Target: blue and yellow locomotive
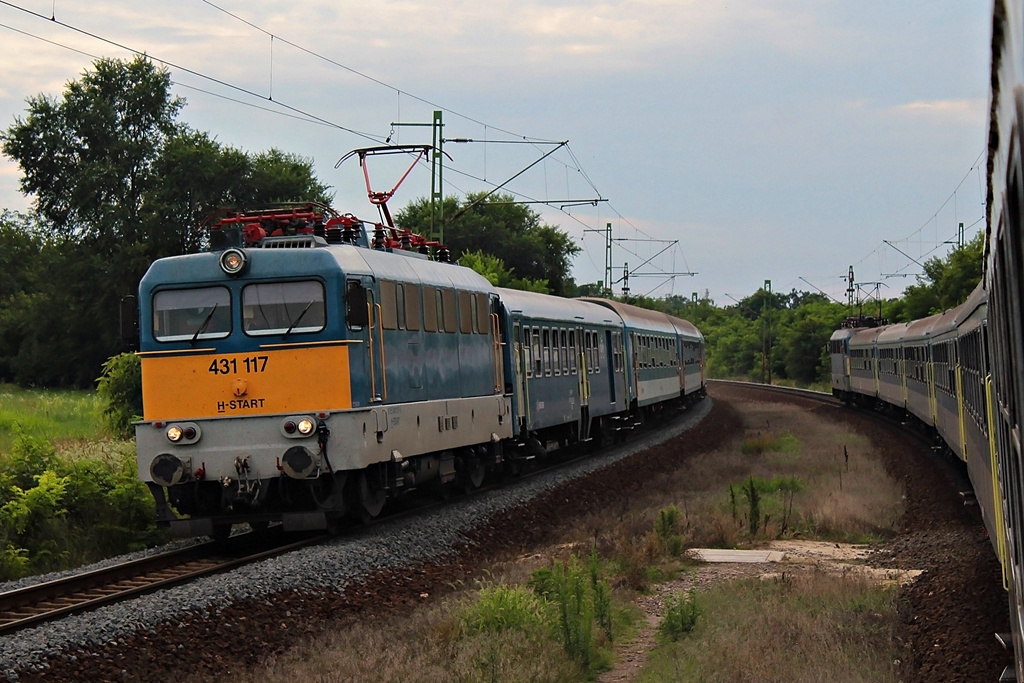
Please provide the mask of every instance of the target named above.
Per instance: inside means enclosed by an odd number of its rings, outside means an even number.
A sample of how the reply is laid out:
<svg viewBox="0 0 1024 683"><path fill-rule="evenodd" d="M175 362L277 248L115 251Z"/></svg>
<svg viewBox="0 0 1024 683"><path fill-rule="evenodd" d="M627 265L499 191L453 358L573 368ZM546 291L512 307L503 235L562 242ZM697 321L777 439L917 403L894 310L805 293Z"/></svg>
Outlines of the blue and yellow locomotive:
<svg viewBox="0 0 1024 683"><path fill-rule="evenodd" d="M630 428L643 413L703 396L703 338L688 322L614 302L574 300L496 288L474 271L448 262L445 249L420 237L337 214L322 206L307 206L227 215L210 226L211 251L155 261L139 285L141 353L145 419L136 425L139 475L154 493L159 521L170 524L175 535L226 535L235 522L259 527L282 520L286 530L331 528L348 514L369 519L379 514L387 500L412 490L478 487L489 469L542 455L549 449Z"/></svg>

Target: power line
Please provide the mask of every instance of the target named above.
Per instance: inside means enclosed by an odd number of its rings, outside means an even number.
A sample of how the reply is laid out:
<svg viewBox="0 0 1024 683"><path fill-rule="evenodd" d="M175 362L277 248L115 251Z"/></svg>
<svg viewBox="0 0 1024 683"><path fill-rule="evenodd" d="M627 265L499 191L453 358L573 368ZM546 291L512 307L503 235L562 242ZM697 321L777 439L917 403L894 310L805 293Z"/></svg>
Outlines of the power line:
<svg viewBox="0 0 1024 683"><path fill-rule="evenodd" d="M7 0L0 0L0 4L71 31L136 55L143 56L166 67L175 69L217 85L272 104L276 109L247 102L194 86L187 85L178 80L171 81L176 85L235 103L294 119L344 131L379 144L382 137L354 129L272 97L273 76L271 72L270 91L265 95L251 89L159 57L56 18L55 14L48 16L21 6ZM207 0L202 0L205 4L270 37L272 42L278 41L395 92L431 106L439 108L485 128L496 130L529 143L556 142L521 135L435 103L430 100L414 95L271 32ZM606 201L571 149L565 144L567 152L573 163L569 164L556 158L551 160L575 171L597 194L600 201ZM14 32L96 59L96 55L5 25L0 25ZM649 239L649 234L636 226L619 212L613 205L611 209L621 221ZM585 223L552 202L543 201L550 207L586 227ZM493 187L494 183L453 168L454 171ZM492 141L498 143L512 141Z"/></svg>

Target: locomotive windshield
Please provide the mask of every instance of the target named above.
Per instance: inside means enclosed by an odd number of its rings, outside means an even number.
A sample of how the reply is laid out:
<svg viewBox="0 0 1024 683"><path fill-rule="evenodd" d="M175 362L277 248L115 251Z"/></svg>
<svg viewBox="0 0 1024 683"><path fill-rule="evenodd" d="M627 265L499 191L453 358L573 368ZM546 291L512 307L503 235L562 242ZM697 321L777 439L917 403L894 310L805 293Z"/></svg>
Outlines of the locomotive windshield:
<svg viewBox="0 0 1024 683"><path fill-rule="evenodd" d="M276 335L317 332L325 328L325 298L323 285L317 281L299 281L251 284L242 289L242 309L245 332L250 335Z"/></svg>
<svg viewBox="0 0 1024 683"><path fill-rule="evenodd" d="M203 288L158 291L153 298L153 334L156 341L166 342L221 338L228 336L231 331L231 306L229 290L223 287L207 287Z"/></svg>

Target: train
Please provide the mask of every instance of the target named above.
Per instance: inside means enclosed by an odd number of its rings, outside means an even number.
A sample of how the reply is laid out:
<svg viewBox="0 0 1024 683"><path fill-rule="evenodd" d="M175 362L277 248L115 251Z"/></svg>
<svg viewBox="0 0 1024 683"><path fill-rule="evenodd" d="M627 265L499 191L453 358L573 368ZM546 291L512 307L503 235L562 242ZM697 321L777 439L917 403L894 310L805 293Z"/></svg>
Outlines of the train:
<svg viewBox="0 0 1024 683"><path fill-rule="evenodd" d="M871 318L853 318L831 336L829 347L832 394L849 403L899 412L929 429L965 464L994 550L1000 560L1009 613L1010 634L997 634L1014 653L1014 671L1005 670L999 679L1024 681L1024 460L1021 431L1024 420L1024 154L1024 0L994 0L992 16L991 67L988 131L984 266L982 280L961 306L925 318L895 325Z"/></svg>
<svg viewBox="0 0 1024 683"><path fill-rule="evenodd" d="M144 415L135 425L138 475L154 496L158 524L169 526L173 535L226 537L235 524L246 523L258 530L279 522L288 531L340 528L349 519L369 520L379 516L387 503L415 490L442 496L479 487L489 473L519 472L532 461L573 444L611 441L664 411L685 407L705 397L704 337L692 323L666 314L600 298L572 299L496 287L478 273L453 261L444 246L385 223L373 223L312 203L224 213L208 224L208 251L154 260L140 282L137 304Z"/></svg>

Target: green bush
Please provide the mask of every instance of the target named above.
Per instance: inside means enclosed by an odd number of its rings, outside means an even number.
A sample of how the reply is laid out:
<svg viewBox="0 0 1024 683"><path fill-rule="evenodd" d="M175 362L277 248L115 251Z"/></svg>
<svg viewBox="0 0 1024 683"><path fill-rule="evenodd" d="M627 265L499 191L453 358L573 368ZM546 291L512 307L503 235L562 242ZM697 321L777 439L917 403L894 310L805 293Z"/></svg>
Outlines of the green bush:
<svg viewBox="0 0 1024 683"><path fill-rule="evenodd" d="M58 458L55 450L47 439L30 436L23 431L20 425L16 423L12 427L15 437L10 456L5 458L0 453L0 493L5 492L5 487L16 486L24 490L35 486L36 478L44 472L57 466ZM6 496L0 500L7 500Z"/></svg>
<svg viewBox="0 0 1024 683"><path fill-rule="evenodd" d="M138 481L134 458L127 450L107 462L88 458L67 461L59 459L49 441L19 433L8 456L0 455L0 581L43 572L69 568L162 542L167 533L154 527L154 503L145 485Z"/></svg>
<svg viewBox="0 0 1024 683"><path fill-rule="evenodd" d="M131 353L123 353L111 357L103 364L101 377L97 379L98 384L97 391L106 404L104 410L104 420L109 431L114 435L120 437L130 437L133 433L132 422L140 418L143 411L142 394L141 363L139 357Z"/></svg>
<svg viewBox="0 0 1024 683"><path fill-rule="evenodd" d="M596 550L592 549L586 568L575 554L566 561L534 572L529 582L534 591L554 605L555 617L555 635L568 655L586 670L592 671L603 665L599 660L598 643L594 632L595 623L607 642L612 642L612 616L610 588L606 580L600 578L600 564Z"/></svg>
<svg viewBox="0 0 1024 683"><path fill-rule="evenodd" d="M673 557L679 557L683 550L683 539L679 532L679 524L681 513L677 505L670 505L659 510L658 517L655 523L654 531L658 544L659 550L668 554Z"/></svg>
<svg viewBox="0 0 1024 683"><path fill-rule="evenodd" d="M500 584L482 588L473 602L468 605L463 616L463 623L470 632L497 633L508 631L516 631L532 635L547 633L550 628L550 618L549 607L542 598L527 588Z"/></svg>
<svg viewBox="0 0 1024 683"><path fill-rule="evenodd" d="M696 602L696 592L692 589L686 594L678 594L667 597L665 604L665 615L658 627L658 633L663 641L678 641L683 635L692 631L701 612Z"/></svg>
<svg viewBox="0 0 1024 683"><path fill-rule="evenodd" d="M613 627L611 597L611 591L609 583L600 577L600 559L597 554L596 547L592 547L588 563L594 607L594 614L596 622L604 634L608 642L613 642Z"/></svg>

